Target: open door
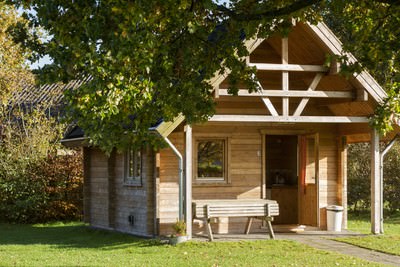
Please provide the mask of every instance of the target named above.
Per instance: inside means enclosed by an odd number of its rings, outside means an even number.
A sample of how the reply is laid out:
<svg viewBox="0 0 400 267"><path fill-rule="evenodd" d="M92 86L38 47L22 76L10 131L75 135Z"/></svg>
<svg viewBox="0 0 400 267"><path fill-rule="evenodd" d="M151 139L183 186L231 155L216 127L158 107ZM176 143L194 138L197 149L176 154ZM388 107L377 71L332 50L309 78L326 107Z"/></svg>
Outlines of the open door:
<svg viewBox="0 0 400 267"><path fill-rule="evenodd" d="M314 134L312 135L305 135L299 136L299 183L298 187L299 213L298 212L299 219L299 223L303 225L318 226L319 224L318 197L319 167L318 134Z"/></svg>
<svg viewBox="0 0 400 267"><path fill-rule="evenodd" d="M265 155L266 177L266 186L267 198L275 200L279 203L280 215L274 218L274 224L298 224L298 135L266 135L265 140Z"/></svg>

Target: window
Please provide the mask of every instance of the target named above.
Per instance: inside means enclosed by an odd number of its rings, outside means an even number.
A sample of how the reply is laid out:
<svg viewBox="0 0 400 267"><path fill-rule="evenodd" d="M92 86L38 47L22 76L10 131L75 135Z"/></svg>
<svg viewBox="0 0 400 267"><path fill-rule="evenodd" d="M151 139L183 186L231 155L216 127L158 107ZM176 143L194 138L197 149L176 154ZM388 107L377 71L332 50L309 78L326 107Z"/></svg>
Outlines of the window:
<svg viewBox="0 0 400 267"><path fill-rule="evenodd" d="M210 182L227 181L227 154L226 139L200 139L196 141L196 145L197 161L195 165L195 175L197 182Z"/></svg>
<svg viewBox="0 0 400 267"><path fill-rule="evenodd" d="M141 185L142 165L142 154L141 150L140 150L128 149L130 150L126 153L125 170L125 178L124 180L125 184L130 185Z"/></svg>

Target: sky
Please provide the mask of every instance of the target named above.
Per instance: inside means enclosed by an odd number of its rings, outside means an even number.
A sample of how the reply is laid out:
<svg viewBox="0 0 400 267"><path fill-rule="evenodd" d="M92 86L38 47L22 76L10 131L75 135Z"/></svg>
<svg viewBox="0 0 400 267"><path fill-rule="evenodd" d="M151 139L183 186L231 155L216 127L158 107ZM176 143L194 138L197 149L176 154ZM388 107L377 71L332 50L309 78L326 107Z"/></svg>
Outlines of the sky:
<svg viewBox="0 0 400 267"><path fill-rule="evenodd" d="M32 63L30 62L28 62L29 65L32 70L35 69L37 69L43 67L43 66L52 62L50 57L46 55L47 56L45 56L37 61Z"/></svg>

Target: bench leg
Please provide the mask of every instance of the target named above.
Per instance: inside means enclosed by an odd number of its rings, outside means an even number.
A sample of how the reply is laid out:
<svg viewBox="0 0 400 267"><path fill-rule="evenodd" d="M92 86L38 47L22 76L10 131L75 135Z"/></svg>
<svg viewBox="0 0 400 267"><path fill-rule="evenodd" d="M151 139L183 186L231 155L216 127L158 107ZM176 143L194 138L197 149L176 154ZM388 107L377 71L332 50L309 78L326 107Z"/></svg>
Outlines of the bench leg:
<svg viewBox="0 0 400 267"><path fill-rule="evenodd" d="M271 239L275 239L275 237L271 222L271 218L266 218L267 225L269 233L269 235Z"/></svg>
<svg viewBox="0 0 400 267"><path fill-rule="evenodd" d="M211 227L210 223L210 219L205 219L204 221L206 226L207 232L209 239L209 241L213 241L214 240Z"/></svg>
<svg viewBox="0 0 400 267"><path fill-rule="evenodd" d="M251 227L253 219L253 217L248 217L247 223L246 226L245 233L246 235L249 234Z"/></svg>

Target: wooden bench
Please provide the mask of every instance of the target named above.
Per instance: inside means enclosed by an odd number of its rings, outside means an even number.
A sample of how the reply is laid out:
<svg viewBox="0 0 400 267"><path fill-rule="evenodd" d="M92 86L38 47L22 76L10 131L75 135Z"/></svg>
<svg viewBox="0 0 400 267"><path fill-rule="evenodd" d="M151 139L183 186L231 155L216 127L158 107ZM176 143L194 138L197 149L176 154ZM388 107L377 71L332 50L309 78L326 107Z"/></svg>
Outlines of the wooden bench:
<svg viewBox="0 0 400 267"><path fill-rule="evenodd" d="M249 233L253 219L255 218L267 221L266 222L271 240L275 238L271 222L274 216L279 216L279 206L277 202L273 200L261 199L238 199L218 200L212 199L214 200L194 200L192 203L192 207L193 219L198 219L204 221L210 241L213 241L213 236L210 221L212 218L225 217L249 217L246 225L245 234Z"/></svg>

